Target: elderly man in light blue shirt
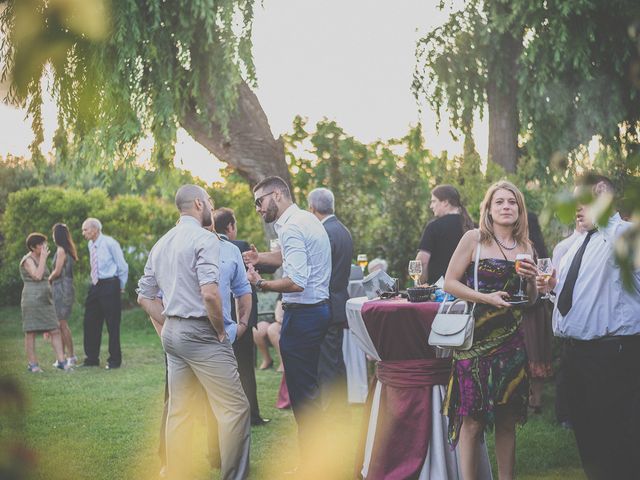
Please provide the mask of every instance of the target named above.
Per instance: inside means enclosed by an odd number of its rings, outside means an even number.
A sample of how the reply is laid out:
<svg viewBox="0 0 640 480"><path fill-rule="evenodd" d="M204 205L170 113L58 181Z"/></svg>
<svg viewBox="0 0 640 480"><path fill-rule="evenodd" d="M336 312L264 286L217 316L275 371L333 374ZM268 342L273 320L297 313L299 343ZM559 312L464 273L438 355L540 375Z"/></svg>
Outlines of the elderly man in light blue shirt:
<svg viewBox="0 0 640 480"><path fill-rule="evenodd" d="M169 402L166 426L166 472L169 478L193 478L190 443L194 407L201 411L194 403L202 387L206 393L209 405L216 417L220 439L221 479L245 479L249 472L250 420L248 401L240 383L235 356L225 328L219 286L223 281L220 266L221 242L216 235L204 229L212 224L212 202L205 190L195 185L184 185L176 193L176 204L181 215L178 224L160 239L150 252L143 275L138 284L138 302L159 328L168 366ZM158 298L160 289L164 293L161 303Z"/></svg>
<svg viewBox="0 0 640 480"><path fill-rule="evenodd" d="M331 272L331 248L328 236L322 224L312 213L302 210L293 203L289 188L285 181L279 177L267 177L253 187L256 209L267 224L275 221L274 227L281 245L281 251L260 253L253 249L243 253L244 261L249 265L248 272L249 281L259 290L281 292L284 315L280 341L280 348L286 374L286 380L292 407L297 424L302 469L308 467L310 458L314 453L311 446L313 441L310 423L317 420L321 411L318 399L318 365L321 345L327 331L330 319L329 296L329 287ZM281 279L263 280L254 268L256 264L283 265L283 275ZM297 473L302 479L305 471Z"/></svg>
<svg viewBox="0 0 640 480"><path fill-rule="evenodd" d="M623 285L620 267L615 263L614 252L616 241L631 224L622 220L617 212L603 225L597 226L590 206L580 205L576 217L583 231L573 242L559 264L557 278L552 278L549 283L556 294L553 315L554 334L565 339L565 348L563 362L567 394L567 406L585 473L589 479L636 479L640 468L638 449L640 445L640 270L635 270L630 291ZM596 197L595 203L600 205L613 200L614 188L610 180L599 175L588 175L580 185Z"/></svg>
<svg viewBox="0 0 640 480"><path fill-rule="evenodd" d="M120 342L121 306L121 294L125 288L128 276L128 267L119 244L115 239L102 233L102 224L97 218L88 218L83 222L82 229L83 236L88 240L88 246L90 257L90 276L91 282L85 304L84 327L84 348L86 357L83 366L99 366L99 359L101 339L103 325L106 321L109 337L109 356L107 360L106 369L115 369L121 366L122 358Z"/></svg>

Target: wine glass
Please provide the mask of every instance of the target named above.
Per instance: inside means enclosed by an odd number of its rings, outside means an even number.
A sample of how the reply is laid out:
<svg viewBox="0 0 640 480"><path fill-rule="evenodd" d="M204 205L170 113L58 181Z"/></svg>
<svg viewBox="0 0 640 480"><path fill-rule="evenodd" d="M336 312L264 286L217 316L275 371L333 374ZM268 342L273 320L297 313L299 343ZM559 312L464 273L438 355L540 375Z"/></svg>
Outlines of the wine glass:
<svg viewBox="0 0 640 480"><path fill-rule="evenodd" d="M520 270L521 264L523 260L530 260L532 259L531 255L527 254L516 254L515 268L516 272L519 276L519 287L518 291L515 296L519 297L523 300L527 298L525 293L522 288L522 277L520 274Z"/></svg>
<svg viewBox="0 0 640 480"><path fill-rule="evenodd" d="M419 281L422 274L422 265L421 261L417 260L410 260L408 267L408 272L410 276L414 282L414 287L417 287L419 285Z"/></svg>
<svg viewBox="0 0 640 480"><path fill-rule="evenodd" d="M358 254L357 257L357 263L361 268L363 271L363 273L368 264L368 259L366 254Z"/></svg>
<svg viewBox="0 0 640 480"><path fill-rule="evenodd" d="M546 299L550 298L548 290L548 283L553 271L553 266L550 258L540 258L537 262L537 267L541 277L543 278L546 287L545 290L545 294L540 298Z"/></svg>

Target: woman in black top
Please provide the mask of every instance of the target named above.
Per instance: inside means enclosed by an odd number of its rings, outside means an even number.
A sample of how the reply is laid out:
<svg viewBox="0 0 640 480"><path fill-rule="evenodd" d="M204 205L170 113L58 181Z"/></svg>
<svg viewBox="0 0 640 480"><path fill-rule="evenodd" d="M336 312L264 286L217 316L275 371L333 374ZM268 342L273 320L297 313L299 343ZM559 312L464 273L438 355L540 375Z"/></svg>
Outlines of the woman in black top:
<svg viewBox="0 0 640 480"><path fill-rule="evenodd" d="M421 283L433 284L445 274L450 260L462 236L466 231L474 228L474 224L465 208L462 204L459 193L453 186L444 184L435 187L432 191L430 207L436 218L429 222L424 229L416 259L422 262L422 270Z"/></svg>

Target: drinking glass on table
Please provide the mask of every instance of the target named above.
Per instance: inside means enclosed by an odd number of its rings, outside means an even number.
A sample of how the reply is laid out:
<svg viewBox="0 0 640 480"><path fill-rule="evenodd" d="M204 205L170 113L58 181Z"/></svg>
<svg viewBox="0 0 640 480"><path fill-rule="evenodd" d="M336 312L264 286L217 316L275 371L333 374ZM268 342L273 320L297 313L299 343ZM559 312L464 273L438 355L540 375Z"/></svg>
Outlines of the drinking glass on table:
<svg viewBox="0 0 640 480"><path fill-rule="evenodd" d="M515 268L516 272L519 276L519 291L514 295L523 299L527 299L526 293L522 290L522 275L520 275L520 270L522 261L527 260L532 260L531 255L527 254L516 254Z"/></svg>
<svg viewBox="0 0 640 480"><path fill-rule="evenodd" d="M418 260L410 260L408 267L408 272L410 276L414 282L414 287L417 287L419 285L419 281L422 274L422 262Z"/></svg>
<svg viewBox="0 0 640 480"><path fill-rule="evenodd" d="M368 264L368 259L366 254L358 254L357 257L357 263L361 268L363 271L363 273Z"/></svg>
<svg viewBox="0 0 640 480"><path fill-rule="evenodd" d="M548 287L548 282L552 275L553 270L553 266L550 258L540 258L537 262L537 266L540 276L543 278L545 286L545 294L540 298L546 299L550 298Z"/></svg>

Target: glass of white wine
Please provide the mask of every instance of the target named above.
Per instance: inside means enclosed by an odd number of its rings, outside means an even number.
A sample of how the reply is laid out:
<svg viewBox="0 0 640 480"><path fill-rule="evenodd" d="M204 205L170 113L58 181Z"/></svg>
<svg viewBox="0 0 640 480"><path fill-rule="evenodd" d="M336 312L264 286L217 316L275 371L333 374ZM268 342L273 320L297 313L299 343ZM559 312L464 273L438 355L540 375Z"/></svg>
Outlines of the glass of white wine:
<svg viewBox="0 0 640 480"><path fill-rule="evenodd" d="M520 270L521 264L523 260L531 260L531 255L527 254L516 254L515 267L516 272L519 276L519 289L515 296L520 298L524 300L527 298L526 294L522 288L522 277L520 274Z"/></svg>
<svg viewBox="0 0 640 480"><path fill-rule="evenodd" d="M541 258L537 260L537 267L541 277L543 278L546 287L545 290L545 294L540 298L546 299L550 298L548 287L548 282L552 275L553 270L553 266L550 258Z"/></svg>
<svg viewBox="0 0 640 480"><path fill-rule="evenodd" d="M414 287L417 287L419 285L419 281L422 274L422 265L421 261L417 260L410 260L408 267L408 272L410 276L414 282Z"/></svg>
<svg viewBox="0 0 640 480"><path fill-rule="evenodd" d="M368 264L368 259L366 254L358 254L357 257L357 263L361 268L363 271L363 273Z"/></svg>

